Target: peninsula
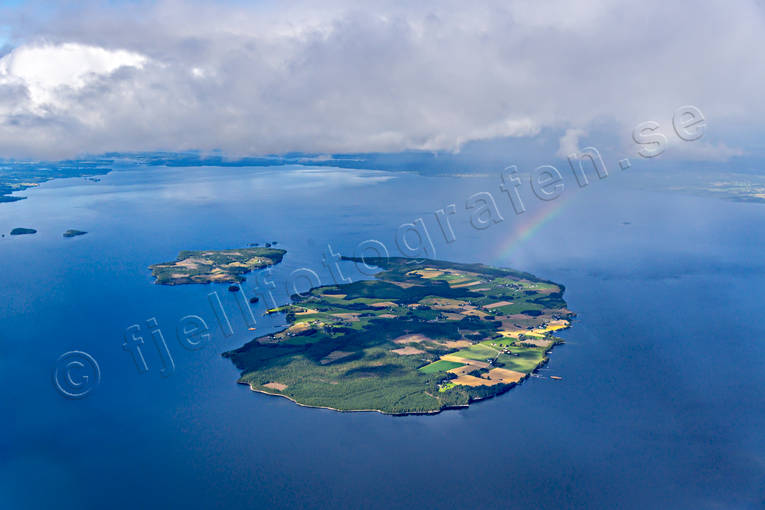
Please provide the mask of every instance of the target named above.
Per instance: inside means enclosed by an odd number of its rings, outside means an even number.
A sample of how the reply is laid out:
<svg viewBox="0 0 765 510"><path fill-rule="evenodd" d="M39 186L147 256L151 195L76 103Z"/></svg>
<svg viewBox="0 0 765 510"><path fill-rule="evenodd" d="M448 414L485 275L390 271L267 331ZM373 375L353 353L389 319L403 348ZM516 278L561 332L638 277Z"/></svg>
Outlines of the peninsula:
<svg viewBox="0 0 765 510"><path fill-rule="evenodd" d="M92 160L60 161L55 163L31 161L17 161L3 160L0 166L0 203L13 202L25 199L25 196L14 195L14 193L38 186L43 183L53 179L79 177L97 181L93 176L104 175L111 171L110 166L114 161L106 158L97 158Z"/></svg>
<svg viewBox="0 0 765 510"><path fill-rule="evenodd" d="M525 379L547 360L547 352L560 341L552 332L568 327L573 313L566 308L562 286L521 272L478 264L464 264L434 260L398 258L366 258L365 262L383 269L375 279L314 288L301 295L292 295L293 303L267 312L286 314L287 326L277 333L258 337L239 349L222 354L232 360L242 374L239 382L258 392L286 397L301 405L345 411L376 411L389 414L434 413L500 394Z"/></svg>
<svg viewBox="0 0 765 510"><path fill-rule="evenodd" d="M242 275L254 270L279 263L286 252L285 250L268 248L242 248L240 249L192 251L181 251L175 261L157 264L150 266L156 284L169 285L219 283L237 283L245 280Z"/></svg>

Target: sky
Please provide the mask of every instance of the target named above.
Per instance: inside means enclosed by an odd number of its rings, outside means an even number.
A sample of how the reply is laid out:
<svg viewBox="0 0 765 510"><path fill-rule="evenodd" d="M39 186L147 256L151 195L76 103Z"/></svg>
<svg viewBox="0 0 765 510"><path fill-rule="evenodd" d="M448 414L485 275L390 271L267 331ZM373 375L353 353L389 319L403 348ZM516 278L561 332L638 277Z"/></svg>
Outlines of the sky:
<svg viewBox="0 0 765 510"><path fill-rule="evenodd" d="M437 2L297 1L154 1L68 2L4 1L0 12L0 158L57 159L108 152L216 150L233 157L294 152L325 154L337 153L423 151L457 153L474 144L506 141L513 147L551 147L555 158L594 142L626 155L637 151L631 132L640 122L655 120L667 137L667 157L724 164L761 159L765 104L760 98L765 76L765 7L760 1L662 1L620 2L592 0L578 2L521 0L476 2L442 0ZM693 105L703 113L707 127L703 140L685 144L672 133L672 114L683 105Z"/></svg>

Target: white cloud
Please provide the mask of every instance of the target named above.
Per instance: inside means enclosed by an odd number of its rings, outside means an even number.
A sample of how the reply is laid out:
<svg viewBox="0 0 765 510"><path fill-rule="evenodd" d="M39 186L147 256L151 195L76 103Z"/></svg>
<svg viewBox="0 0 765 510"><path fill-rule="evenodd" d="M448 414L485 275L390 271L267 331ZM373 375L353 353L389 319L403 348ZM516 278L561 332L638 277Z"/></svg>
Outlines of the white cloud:
<svg viewBox="0 0 765 510"><path fill-rule="evenodd" d="M141 68L147 60L143 55L123 50L108 50L103 48L73 43L56 45L49 44L20 46L0 59L0 84L19 84L28 88L30 102L29 107L37 111L49 103L56 103L59 98L55 90L63 86L79 90L86 85L88 81L99 75L107 74L123 66Z"/></svg>
<svg viewBox="0 0 765 510"><path fill-rule="evenodd" d="M587 134L585 130L576 128L568 128L560 139L559 144L559 149L556 154L561 158L566 158L573 154L577 154L581 152L579 145L579 138Z"/></svg>
<svg viewBox="0 0 765 510"><path fill-rule="evenodd" d="M675 159L685 161L725 162L734 157L743 156L747 153L743 149L735 147L730 147L724 143L714 143L703 141L699 141L687 142L681 140L675 143L669 143L662 157L670 159Z"/></svg>
<svg viewBox="0 0 765 510"><path fill-rule="evenodd" d="M765 104L759 99L765 78L765 62L753 48L765 48L765 24L761 8L752 0L737 2L668 2L657 0L617 5L603 0L576 4L559 0L543 5L529 0L477 2L440 1L371 3L363 1L223 3L159 0L152 2L111 3L91 2L80 8L67 3L52 14L37 18L22 5L10 37L18 47L0 60L0 156L61 157L83 152L155 150L221 149L233 155L299 151L319 152L396 151L405 149L458 150L465 142L502 137L531 137L547 129L563 132L560 150L576 147L583 131L593 133L592 124L610 122L628 140L633 126L642 120L666 117L680 105L695 104L704 112L711 128L718 124L761 127Z"/></svg>

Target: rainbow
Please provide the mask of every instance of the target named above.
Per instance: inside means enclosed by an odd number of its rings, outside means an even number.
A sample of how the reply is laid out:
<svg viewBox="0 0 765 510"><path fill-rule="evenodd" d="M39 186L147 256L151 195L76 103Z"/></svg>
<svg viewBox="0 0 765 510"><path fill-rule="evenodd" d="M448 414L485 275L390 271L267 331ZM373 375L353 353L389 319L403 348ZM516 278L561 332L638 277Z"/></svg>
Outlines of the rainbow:
<svg viewBox="0 0 765 510"><path fill-rule="evenodd" d="M504 260L508 257L524 242L542 230L543 226L555 218L570 204L575 193L569 193L561 196L551 202L547 203L539 204L539 207L532 211L529 210L516 216L522 220L521 224L517 226L508 238L501 243L495 254L495 260Z"/></svg>

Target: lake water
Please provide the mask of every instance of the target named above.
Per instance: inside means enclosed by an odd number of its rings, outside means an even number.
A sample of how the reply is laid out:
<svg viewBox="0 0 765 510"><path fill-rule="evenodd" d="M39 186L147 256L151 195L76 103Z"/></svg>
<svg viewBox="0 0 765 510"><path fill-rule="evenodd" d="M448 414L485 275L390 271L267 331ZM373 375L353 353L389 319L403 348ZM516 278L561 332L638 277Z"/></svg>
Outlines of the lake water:
<svg viewBox="0 0 765 510"><path fill-rule="evenodd" d="M765 261L765 207L635 189L627 172L575 191L570 185L559 199L544 203L524 190L527 212L516 215L496 176L456 177L320 168L126 168L112 172L97 183L79 178L51 181L28 193L30 199L0 206L0 231L33 226L38 235L0 238L0 418L0 508L482 508L762 508L765 503ZM566 285L566 302L579 315L539 376L497 398L433 416L390 417L374 413L343 413L299 407L285 399L253 393L235 382L239 373L220 353L240 346L253 337L225 285L167 287L153 285L147 265L174 259L179 250L243 247L252 242L278 241L289 253L266 279L275 283L274 297L284 303L291 272L308 267L330 284L321 256L329 243L335 252L351 255L359 242L375 238L397 256L396 228L421 217L428 230L438 258L514 267ZM52 376L57 357L72 349L89 353L100 365L101 383L83 399L64 399L57 391ZM491 191L505 220L480 230L471 226L464 202L474 192ZM176 341L176 323L190 313L201 316L215 330L209 345L191 352ZM124 330L133 324L141 326L148 372L142 374L122 347ZM174 360L175 372L164 378L146 321L155 317ZM433 213L453 203L455 242L446 242ZM235 334L223 335L207 298L217 291ZM281 319L262 316L266 299L254 307L259 335L275 329ZM90 232L81 238L62 239L69 227ZM356 279L363 276L347 261L342 271ZM259 279L253 273L244 285L249 292Z"/></svg>

